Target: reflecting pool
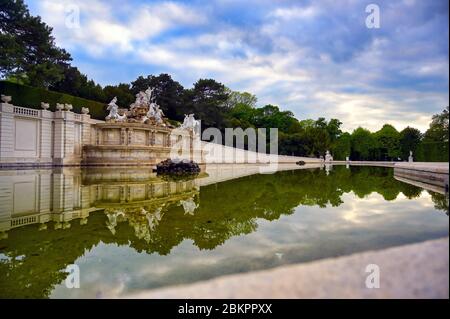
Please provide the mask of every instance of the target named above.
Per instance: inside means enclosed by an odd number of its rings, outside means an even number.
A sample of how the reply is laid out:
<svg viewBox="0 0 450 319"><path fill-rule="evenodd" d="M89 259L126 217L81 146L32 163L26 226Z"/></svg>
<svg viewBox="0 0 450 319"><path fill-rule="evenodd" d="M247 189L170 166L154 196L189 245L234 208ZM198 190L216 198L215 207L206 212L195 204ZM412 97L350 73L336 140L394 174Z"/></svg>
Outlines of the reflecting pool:
<svg viewBox="0 0 450 319"><path fill-rule="evenodd" d="M272 174L258 174L258 168L247 165L215 165L194 178L159 177L146 168L116 168L0 171L0 297L69 298L99 298L127 296L145 289L192 282L229 274L269 268L285 264L304 262L362 251L383 248L449 236L448 197L398 180L393 175L393 170L388 168L336 166L332 168L287 166ZM65 284L66 266L77 264L80 270L80 288L68 289Z"/></svg>

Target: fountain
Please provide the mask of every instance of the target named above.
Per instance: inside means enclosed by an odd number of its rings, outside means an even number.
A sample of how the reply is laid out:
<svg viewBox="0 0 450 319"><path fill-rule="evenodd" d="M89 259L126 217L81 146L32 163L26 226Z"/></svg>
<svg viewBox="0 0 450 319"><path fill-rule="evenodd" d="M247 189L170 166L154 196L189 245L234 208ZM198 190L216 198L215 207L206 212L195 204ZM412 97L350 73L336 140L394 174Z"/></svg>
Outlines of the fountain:
<svg viewBox="0 0 450 319"><path fill-rule="evenodd" d="M135 102L131 104L129 108L120 108L117 104L118 100L115 96L107 106L109 113L104 122L100 122L91 126L91 140L83 149L83 165L154 165L171 157L172 145L190 145L189 160L193 159L193 146L194 132L193 126L197 123L192 114L180 128L176 128L168 121L160 107L155 101L154 89L149 88L144 92L138 92Z"/></svg>

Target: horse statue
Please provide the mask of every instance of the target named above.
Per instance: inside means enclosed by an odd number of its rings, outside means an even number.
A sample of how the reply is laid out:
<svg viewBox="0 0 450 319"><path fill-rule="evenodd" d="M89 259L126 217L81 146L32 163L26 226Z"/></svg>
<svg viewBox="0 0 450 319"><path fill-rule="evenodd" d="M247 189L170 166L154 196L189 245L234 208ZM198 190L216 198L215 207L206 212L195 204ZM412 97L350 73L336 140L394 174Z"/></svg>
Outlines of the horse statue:
<svg viewBox="0 0 450 319"><path fill-rule="evenodd" d="M113 119L118 121L121 122L125 121L127 116L125 115L127 114L121 115L118 112L119 107L116 103L117 101L117 97L114 97L110 102L107 107L107 110L111 112L109 114L105 119L105 120L109 120Z"/></svg>

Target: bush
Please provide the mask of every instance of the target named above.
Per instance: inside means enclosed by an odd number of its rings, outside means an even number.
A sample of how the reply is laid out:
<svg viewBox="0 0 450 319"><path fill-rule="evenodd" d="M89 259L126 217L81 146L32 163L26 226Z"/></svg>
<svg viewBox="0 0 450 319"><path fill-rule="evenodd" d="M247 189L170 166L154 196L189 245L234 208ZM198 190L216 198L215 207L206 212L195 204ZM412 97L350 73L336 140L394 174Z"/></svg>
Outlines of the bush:
<svg viewBox="0 0 450 319"><path fill-rule="evenodd" d="M92 118L104 120L106 113L106 105L103 103L82 98L62 93L15 83L7 81L0 81L0 92L5 95L12 96L12 101L11 103L17 106L26 107L36 109L41 109L40 102L45 102L50 104L50 110L55 111L56 107L56 103L65 103L73 105L73 111L77 113L81 113L81 107L88 107Z"/></svg>
<svg viewBox="0 0 450 319"><path fill-rule="evenodd" d="M414 158L414 161L427 162L449 162L449 142L426 142L422 141L418 146L415 154L413 154Z"/></svg>

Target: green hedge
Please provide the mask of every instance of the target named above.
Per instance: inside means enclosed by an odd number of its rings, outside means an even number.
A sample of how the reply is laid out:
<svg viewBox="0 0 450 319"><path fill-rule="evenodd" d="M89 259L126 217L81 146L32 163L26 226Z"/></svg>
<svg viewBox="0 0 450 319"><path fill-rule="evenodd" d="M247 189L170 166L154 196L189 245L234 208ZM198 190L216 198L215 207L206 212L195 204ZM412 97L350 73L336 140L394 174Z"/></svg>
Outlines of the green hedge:
<svg viewBox="0 0 450 319"><path fill-rule="evenodd" d="M441 142L421 142L418 146L417 151L413 155L415 161L426 162L449 162L449 143Z"/></svg>
<svg viewBox="0 0 450 319"><path fill-rule="evenodd" d="M65 103L73 105L73 111L77 113L81 113L81 107L88 107L92 118L103 120L106 115L106 104L62 93L10 82L6 81L0 81L0 93L5 95L12 96L12 101L11 103L17 106L32 108L37 109L41 109L40 102L45 102L50 104L50 110L54 111L57 103Z"/></svg>

